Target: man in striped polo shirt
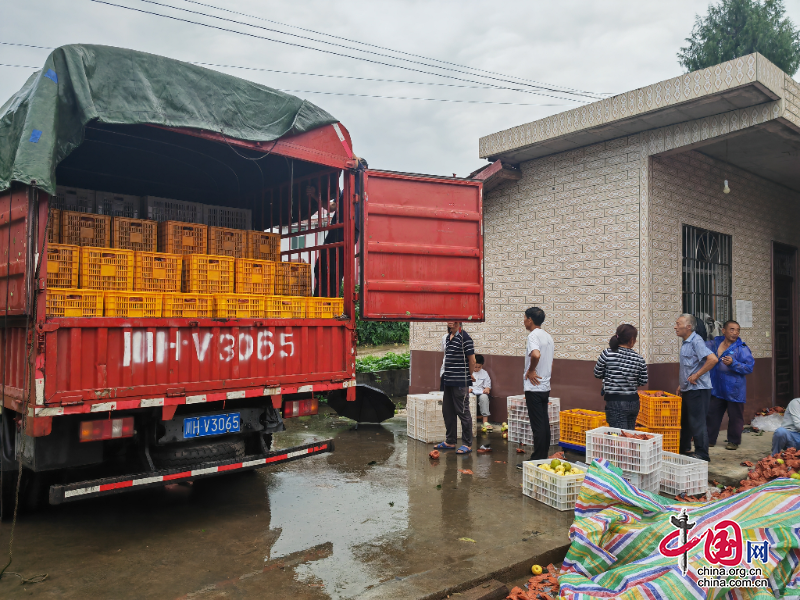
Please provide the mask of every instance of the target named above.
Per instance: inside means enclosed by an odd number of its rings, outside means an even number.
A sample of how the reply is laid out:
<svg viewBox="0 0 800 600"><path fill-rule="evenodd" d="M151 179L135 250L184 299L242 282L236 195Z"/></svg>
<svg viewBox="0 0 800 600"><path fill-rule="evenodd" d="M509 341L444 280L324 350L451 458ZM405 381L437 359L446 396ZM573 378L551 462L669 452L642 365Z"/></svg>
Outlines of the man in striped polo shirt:
<svg viewBox="0 0 800 600"><path fill-rule="evenodd" d="M442 376L444 387L443 405L442 409L446 430L446 440L435 447L439 449L451 449L455 447L457 435L457 419L461 419L463 445L457 449L457 454L467 454L471 452L472 441L472 417L469 406L469 388L471 381L471 373L475 364L473 339L463 330L461 322L447 322L448 336L444 341L445 347L444 370Z"/></svg>

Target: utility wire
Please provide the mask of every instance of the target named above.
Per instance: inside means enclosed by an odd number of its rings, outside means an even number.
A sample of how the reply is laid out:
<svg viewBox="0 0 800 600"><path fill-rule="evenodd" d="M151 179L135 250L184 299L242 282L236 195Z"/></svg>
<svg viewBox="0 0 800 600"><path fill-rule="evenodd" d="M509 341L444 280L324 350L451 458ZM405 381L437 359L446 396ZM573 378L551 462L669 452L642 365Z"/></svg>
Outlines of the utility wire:
<svg viewBox="0 0 800 600"><path fill-rule="evenodd" d="M446 102L455 103L482 104L504 105L515 106L564 106L563 104L547 103L549 104L504 102L490 101L468 100L445 99L399 96L375 95L351 93L314 91L308 90L294 90L279 88L273 88L279 91L290 93L317 94L326 95L341 96L405 100ZM11 67L27 68L35 70L41 68L25 65L16 65L0 63L0 66ZM467 87L465 86L455 86L458 87Z"/></svg>
<svg viewBox="0 0 800 600"><path fill-rule="evenodd" d="M483 83L450 75L432 72L401 65L394 64L323 49L268 37L192 20L113 3L105 0L88 0L93 2L144 14L147 14L185 23L193 24L212 29L233 33L252 38L275 42L280 44L308 49L337 56L349 58L420 73L448 78L471 83ZM552 95L533 91L525 91L528 93L563 100L567 100L575 102L586 102L586 100ZM492 86L498 89L509 89L501 86Z"/></svg>
<svg viewBox="0 0 800 600"><path fill-rule="evenodd" d="M158 6L164 8L180 11L191 14L210 18L233 24L241 25L309 41L320 43L395 60L401 60L426 67L451 71L470 76L475 76L474 73L448 67L441 67L423 62L389 55L369 50L365 50L333 42L317 39L307 36L281 31L276 29L253 24L176 6L154 0L138 0L141 2ZM525 83L521 83L524 85L545 91L580 96L588 96L595 100L600 99L597 95L570 91ZM520 86L520 82L512 82L506 79L484 75L477 76L505 83L515 83Z"/></svg>
<svg viewBox="0 0 800 600"><path fill-rule="evenodd" d="M483 69L474 68L469 66L398 50L349 38L339 36L273 20L200 2L196 0L181 0L184 2L201 6L262 21L269 22L274 24L344 41L388 51L406 56L410 56L466 69L480 73L486 73L541 85L549 86L554 85L533 80ZM578 92L584 94L602 96L608 96L613 94L592 92L561 86L555 86L567 91Z"/></svg>
<svg viewBox="0 0 800 600"><path fill-rule="evenodd" d="M482 85L474 86L433 82L422 82L381 78L373 78L341 75L321 74L294 71L290 71L234 65L211 63L199 61L187 61L193 64L210 67L240 69L252 71L325 78L342 79L391 83L458 88L463 89L474 89L491 90L496 88L490 85ZM24 44L19 44L0 41L2 45L27 47L51 50L56 49L52 47L36 46ZM5 64L1 66L18 66L25 67L25 65L11 65ZM37 67L27 67L28 68L39 68ZM517 91L527 91L525 90L514 90Z"/></svg>
<svg viewBox="0 0 800 600"><path fill-rule="evenodd" d="M471 100L460 100L431 98L411 97L403 97L349 93L329 92L323 92L303 90L294 90L280 89L280 91L291 93L302 93L319 94L341 96L348 96L372 98L430 101L460 103L481 104L508 105L517 106L565 106L562 104L542 104L522 103L502 102Z"/></svg>

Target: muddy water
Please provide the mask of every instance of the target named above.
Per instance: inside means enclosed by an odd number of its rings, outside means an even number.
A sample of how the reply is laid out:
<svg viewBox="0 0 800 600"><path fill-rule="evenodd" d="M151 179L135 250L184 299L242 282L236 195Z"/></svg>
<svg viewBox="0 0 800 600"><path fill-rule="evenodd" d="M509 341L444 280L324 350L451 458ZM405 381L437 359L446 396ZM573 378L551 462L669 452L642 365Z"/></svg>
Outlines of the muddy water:
<svg viewBox="0 0 800 600"><path fill-rule="evenodd" d="M15 535L13 570L27 576L47 572L47 582L21 585L16 577L0 579L1 598L294 598L327 599L352 598L378 584L464 559L480 560L481 555L510 541L529 540L533 548L540 533L570 526L572 514L553 511L520 495L521 473L514 468L520 457L496 434L478 439L495 447L494 454L457 457L451 451L435 464L427 458L430 446L405 438L405 420L395 419L381 425L352 428L352 423L328 415L292 421L288 432L275 436L278 448L333 436L336 452L254 472L53 507L20 518ZM0 552L7 547L9 526L4 522L0 531Z"/></svg>

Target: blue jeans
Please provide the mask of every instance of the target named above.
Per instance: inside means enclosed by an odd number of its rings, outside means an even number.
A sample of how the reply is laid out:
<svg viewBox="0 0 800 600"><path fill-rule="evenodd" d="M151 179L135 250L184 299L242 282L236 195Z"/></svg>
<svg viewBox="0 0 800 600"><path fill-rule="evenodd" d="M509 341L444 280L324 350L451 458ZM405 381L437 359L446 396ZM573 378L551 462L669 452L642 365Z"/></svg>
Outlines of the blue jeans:
<svg viewBox="0 0 800 600"><path fill-rule="evenodd" d="M772 454L774 455L789 447L792 447L800 449L800 433L787 430L786 428L780 427L773 433L772 450Z"/></svg>

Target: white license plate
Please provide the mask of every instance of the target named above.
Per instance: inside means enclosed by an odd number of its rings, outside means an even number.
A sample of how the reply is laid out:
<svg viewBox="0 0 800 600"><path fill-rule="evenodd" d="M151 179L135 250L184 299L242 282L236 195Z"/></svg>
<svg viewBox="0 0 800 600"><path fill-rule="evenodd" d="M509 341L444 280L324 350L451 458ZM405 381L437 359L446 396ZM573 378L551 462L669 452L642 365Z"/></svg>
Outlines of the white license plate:
<svg viewBox="0 0 800 600"><path fill-rule="evenodd" d="M208 436L239 432L241 428L240 413L225 414L185 418L183 430L184 438L191 438Z"/></svg>

